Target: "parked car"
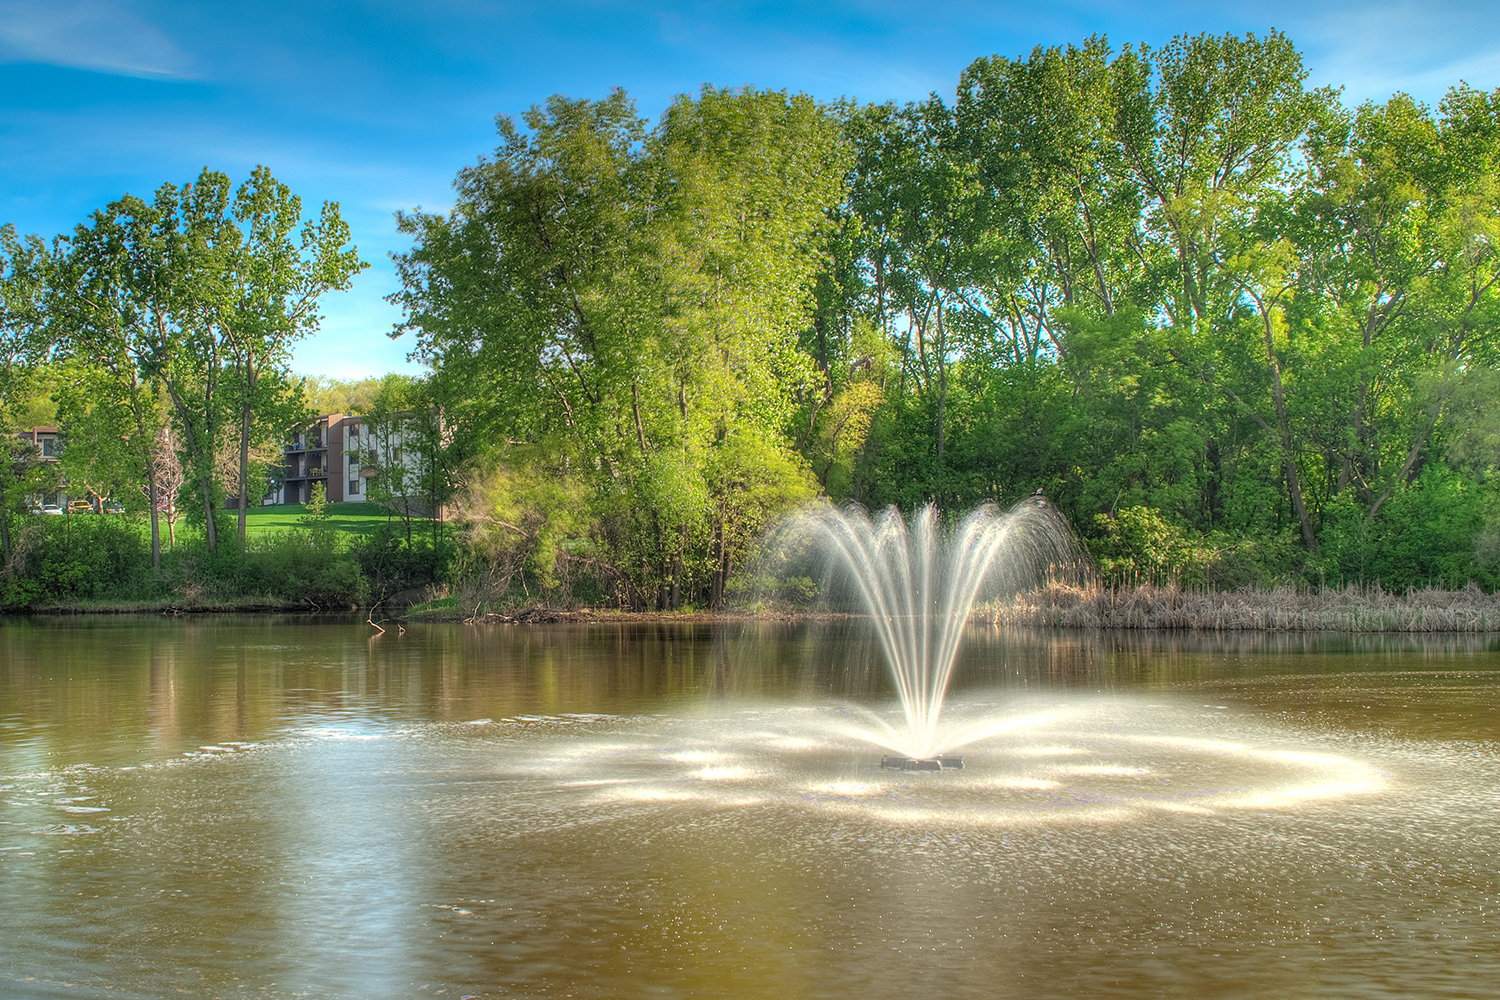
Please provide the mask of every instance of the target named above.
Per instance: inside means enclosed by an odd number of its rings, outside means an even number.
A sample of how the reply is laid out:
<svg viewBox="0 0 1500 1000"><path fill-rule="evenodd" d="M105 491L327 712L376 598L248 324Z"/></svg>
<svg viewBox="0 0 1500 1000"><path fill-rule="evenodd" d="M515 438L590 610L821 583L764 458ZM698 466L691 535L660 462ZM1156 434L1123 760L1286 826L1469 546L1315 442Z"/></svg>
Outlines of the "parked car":
<svg viewBox="0 0 1500 1000"><path fill-rule="evenodd" d="M63 509L59 504L52 503L42 504L36 512L44 515L62 515L65 513Z"/></svg>
<svg viewBox="0 0 1500 1000"><path fill-rule="evenodd" d="M117 500L107 500L104 505L104 512L110 514L124 514L126 511L122 503Z"/></svg>
<svg viewBox="0 0 1500 1000"><path fill-rule="evenodd" d="M76 499L69 502L67 509L67 513L85 513L92 512L94 508L91 501L80 499Z"/></svg>

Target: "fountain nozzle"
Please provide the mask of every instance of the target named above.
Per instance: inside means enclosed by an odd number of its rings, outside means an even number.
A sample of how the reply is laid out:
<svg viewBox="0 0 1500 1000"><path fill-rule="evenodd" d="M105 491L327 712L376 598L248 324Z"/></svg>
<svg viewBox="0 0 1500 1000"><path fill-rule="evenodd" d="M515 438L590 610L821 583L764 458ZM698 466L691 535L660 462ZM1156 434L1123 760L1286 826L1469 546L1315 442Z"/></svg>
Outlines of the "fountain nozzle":
<svg viewBox="0 0 1500 1000"><path fill-rule="evenodd" d="M929 758L918 758L888 755L882 757L880 765L882 769L912 772L940 772L944 770L960 770L964 768L963 756L940 755Z"/></svg>

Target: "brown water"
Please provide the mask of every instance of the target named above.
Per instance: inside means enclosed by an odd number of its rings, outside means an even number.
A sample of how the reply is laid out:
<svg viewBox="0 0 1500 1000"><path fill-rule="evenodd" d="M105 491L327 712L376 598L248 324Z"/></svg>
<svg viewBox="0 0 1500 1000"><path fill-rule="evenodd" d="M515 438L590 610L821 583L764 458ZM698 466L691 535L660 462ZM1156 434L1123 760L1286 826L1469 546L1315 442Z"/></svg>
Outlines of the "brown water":
<svg viewBox="0 0 1500 1000"><path fill-rule="evenodd" d="M964 748L966 770L926 776L878 770L880 752L847 734L891 705L859 633L660 627L415 627L376 638L359 621L107 619L0 622L0 996L9 997L1008 997L1476 997L1493 995L1500 970L1500 643L1493 639L1240 636L1225 640L975 631L967 639L950 718L992 733Z"/></svg>

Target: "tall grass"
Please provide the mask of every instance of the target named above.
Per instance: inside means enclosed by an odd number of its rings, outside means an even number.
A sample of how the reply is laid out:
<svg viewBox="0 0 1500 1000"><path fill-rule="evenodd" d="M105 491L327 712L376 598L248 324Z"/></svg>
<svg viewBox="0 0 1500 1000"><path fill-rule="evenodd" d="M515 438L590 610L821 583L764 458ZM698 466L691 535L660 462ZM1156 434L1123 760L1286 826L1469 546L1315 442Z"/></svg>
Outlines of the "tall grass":
<svg viewBox="0 0 1500 1000"><path fill-rule="evenodd" d="M1400 593L1387 592L1377 584L1315 590L1286 586L1219 591L1148 584L1128 587L1095 584L1087 586L1054 585L976 609L975 618L992 624L1060 628L1150 629L1215 631L1480 632L1500 631L1500 594L1487 594L1473 584L1461 590L1413 589Z"/></svg>

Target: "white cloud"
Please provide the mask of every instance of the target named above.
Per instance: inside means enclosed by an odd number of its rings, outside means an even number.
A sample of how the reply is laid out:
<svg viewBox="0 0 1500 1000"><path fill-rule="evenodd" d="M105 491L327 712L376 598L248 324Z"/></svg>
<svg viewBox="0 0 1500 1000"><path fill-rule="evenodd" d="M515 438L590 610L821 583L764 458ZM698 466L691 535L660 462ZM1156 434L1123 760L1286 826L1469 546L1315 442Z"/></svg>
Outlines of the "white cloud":
<svg viewBox="0 0 1500 1000"><path fill-rule="evenodd" d="M0 61L44 63L139 77L191 78L190 61L165 34L120 5L102 0L63 0L46 5L0 0Z"/></svg>

